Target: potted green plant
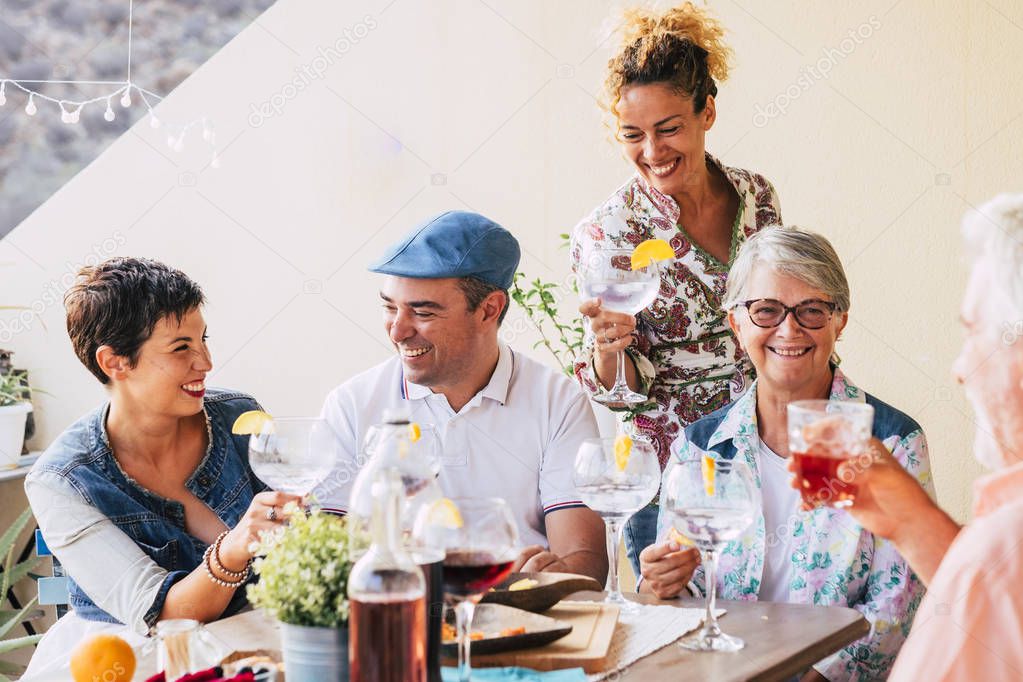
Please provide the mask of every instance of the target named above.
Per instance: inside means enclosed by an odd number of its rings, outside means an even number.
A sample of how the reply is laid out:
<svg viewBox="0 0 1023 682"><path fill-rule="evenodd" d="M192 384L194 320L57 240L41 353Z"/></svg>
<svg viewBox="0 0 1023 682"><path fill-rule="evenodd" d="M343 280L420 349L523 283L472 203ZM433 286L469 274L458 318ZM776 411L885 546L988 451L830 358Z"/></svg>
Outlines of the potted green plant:
<svg viewBox="0 0 1023 682"><path fill-rule="evenodd" d="M27 385L26 374L23 370L11 370L5 373L0 373L0 469L16 467L19 463L24 442L27 415L32 411L31 390Z"/></svg>
<svg viewBox="0 0 1023 682"><path fill-rule="evenodd" d="M21 580L32 576L31 572L41 561L37 556L18 563L15 550L17 540L31 519L31 509L26 509L0 537L0 557L4 557L0 579L0 596L6 597L10 588ZM43 635L32 635L3 639L15 628L28 618L36 603L35 596L22 609L0 609L0 656L25 647L34 646ZM7 675L20 675L24 668L10 661L0 660L0 682L9 682Z"/></svg>
<svg viewBox="0 0 1023 682"><path fill-rule="evenodd" d="M288 525L278 534L263 536L253 569L260 580L247 588L249 601L279 621L286 679L290 682L348 682L348 616L347 583L352 564L346 520L317 509L307 514L292 505L284 510L290 514Z"/></svg>

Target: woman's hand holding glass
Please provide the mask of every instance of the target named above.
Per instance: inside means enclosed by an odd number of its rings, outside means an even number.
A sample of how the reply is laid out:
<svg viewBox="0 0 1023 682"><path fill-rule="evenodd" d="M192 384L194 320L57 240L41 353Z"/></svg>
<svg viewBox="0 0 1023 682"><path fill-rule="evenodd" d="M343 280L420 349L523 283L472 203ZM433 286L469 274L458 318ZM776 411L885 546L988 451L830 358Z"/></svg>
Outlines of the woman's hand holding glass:
<svg viewBox="0 0 1023 682"><path fill-rule="evenodd" d="M268 491L257 494L253 499L248 509L236 526L227 533L221 543L219 554L219 560L224 567L233 571L242 571L253 556L252 548L254 543L258 541L260 533L273 531L283 526L287 519L286 505L291 503L302 505L302 496L276 491Z"/></svg>

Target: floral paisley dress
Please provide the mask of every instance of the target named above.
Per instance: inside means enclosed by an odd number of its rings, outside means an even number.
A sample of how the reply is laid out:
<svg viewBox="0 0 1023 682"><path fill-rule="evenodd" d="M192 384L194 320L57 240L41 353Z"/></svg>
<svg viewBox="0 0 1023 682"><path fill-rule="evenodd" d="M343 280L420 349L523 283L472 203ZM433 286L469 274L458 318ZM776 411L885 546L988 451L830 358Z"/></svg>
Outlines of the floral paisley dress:
<svg viewBox="0 0 1023 682"><path fill-rule="evenodd" d="M672 245L676 259L662 270L661 289L655 302L637 316L636 342L626 351L636 364L641 383L639 392L648 395L652 401L626 412L622 417L633 420L636 430L654 443L663 469L669 457L669 446L681 433L681 428L743 395L752 380L753 371L728 327L726 313L721 308L729 265L744 240L766 226L782 224L778 196L770 182L761 175L742 169L727 167L707 153L707 165L719 169L734 187L739 199L736 219L732 230L729 263L723 263L694 243L679 222L679 208L674 200L649 186L641 176L634 176L574 229L571 246L572 270L576 270L587 241L597 241L609 248L630 248L647 239L660 238ZM589 333L585 347L575 363L575 372L585 391L595 395L599 386L593 367L593 336Z"/></svg>

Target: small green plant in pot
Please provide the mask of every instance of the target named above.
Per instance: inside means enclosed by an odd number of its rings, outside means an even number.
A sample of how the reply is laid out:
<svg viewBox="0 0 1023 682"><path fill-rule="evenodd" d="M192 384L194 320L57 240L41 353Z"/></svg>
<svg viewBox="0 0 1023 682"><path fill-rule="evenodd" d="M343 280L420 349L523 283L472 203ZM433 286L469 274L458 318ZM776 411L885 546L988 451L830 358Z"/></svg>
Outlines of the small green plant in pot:
<svg viewBox="0 0 1023 682"><path fill-rule="evenodd" d="M295 506L288 505L289 523L280 533L263 537L253 568L260 580L247 588L249 601L275 618L281 625L282 651L288 682L348 682L348 616L347 583L352 564L347 526L344 519L318 510L305 514Z"/></svg>
<svg viewBox="0 0 1023 682"><path fill-rule="evenodd" d="M26 384L26 373L21 370L12 370L5 373L0 373L0 469L14 467L19 463L24 442L25 426L28 413L32 411L31 390Z"/></svg>

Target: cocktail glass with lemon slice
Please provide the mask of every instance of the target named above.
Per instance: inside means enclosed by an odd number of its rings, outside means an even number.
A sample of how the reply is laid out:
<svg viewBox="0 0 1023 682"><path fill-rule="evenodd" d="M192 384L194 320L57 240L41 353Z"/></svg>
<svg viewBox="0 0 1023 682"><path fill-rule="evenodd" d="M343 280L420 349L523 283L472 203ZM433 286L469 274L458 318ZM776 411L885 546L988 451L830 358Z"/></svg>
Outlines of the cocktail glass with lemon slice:
<svg viewBox="0 0 1023 682"><path fill-rule="evenodd" d="M608 594L605 601L627 609L634 608L634 604L625 600L620 591L618 571L619 549L625 524L629 518L649 503L658 490L661 471L654 446L646 440L621 434L614 438L588 439L582 443L574 462L573 481L582 501L605 520L609 565Z"/></svg>
<svg viewBox="0 0 1023 682"><path fill-rule="evenodd" d="M667 536L680 544L695 544L700 551L704 568L707 614L702 629L680 640L680 646L687 649L706 651L735 651L744 647L744 641L721 632L714 615L717 557L728 542L738 539L751 524L760 505L759 495L750 470L743 460L716 458L713 453L699 453L700 457L673 464L668 472L661 492L662 506L673 524Z"/></svg>
<svg viewBox="0 0 1023 682"><path fill-rule="evenodd" d="M608 310L635 315L651 305L656 299L661 283L658 263L673 258L675 254L671 246L663 240L656 239L643 242L634 249L601 248L596 242L584 249L579 268L580 292L584 300L600 299L602 306ZM616 379L612 389L594 396L594 400L612 407L625 407L646 402L648 397L631 390L628 385L625 370L625 351L619 351L617 355Z"/></svg>
<svg viewBox="0 0 1023 682"><path fill-rule="evenodd" d="M274 418L265 412L251 411L238 416L232 428L233 435L249 435L248 454L250 467L257 478L274 490L304 497L329 476L337 460L338 443L326 421L321 419L296 417Z"/></svg>

